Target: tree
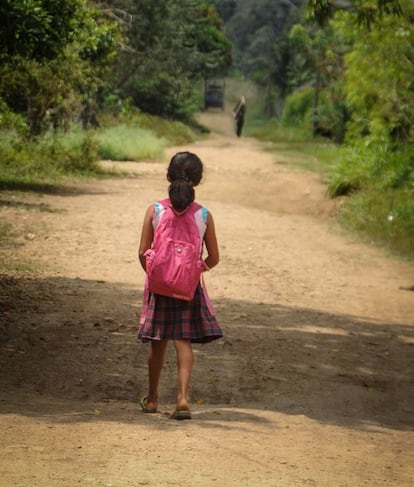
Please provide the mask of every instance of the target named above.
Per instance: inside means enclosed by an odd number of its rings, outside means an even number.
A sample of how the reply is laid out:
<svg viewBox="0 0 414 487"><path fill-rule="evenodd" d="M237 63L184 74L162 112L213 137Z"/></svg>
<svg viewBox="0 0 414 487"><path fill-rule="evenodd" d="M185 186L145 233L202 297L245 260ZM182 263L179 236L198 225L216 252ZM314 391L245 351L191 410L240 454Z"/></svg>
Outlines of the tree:
<svg viewBox="0 0 414 487"><path fill-rule="evenodd" d="M352 108L353 114L348 139L359 138L363 135L379 140L396 144L414 143L414 15L414 6L410 1L402 0L405 16L386 15L361 36L360 30L350 24L346 15L337 20L336 26L344 31L352 43L352 49L345 57L346 68L343 87L349 104Z"/></svg>
<svg viewBox="0 0 414 487"><path fill-rule="evenodd" d="M3 0L0 6L0 20L2 27L2 34L0 38L0 56L3 62L11 57L18 56L38 61L54 59L64 50L66 45L72 41L80 18L79 14L83 2L79 0L56 0L52 2L37 0Z"/></svg>
<svg viewBox="0 0 414 487"><path fill-rule="evenodd" d="M398 16L402 14L402 9L400 0L346 0L342 1L336 0L308 0L308 20L316 22L320 27L325 27L338 11L345 11L350 12L359 25L362 25L368 29L385 15L393 15Z"/></svg>
<svg viewBox="0 0 414 487"><path fill-rule="evenodd" d="M184 119L189 118L196 108L195 84L204 77L225 70L231 63L231 45L223 34L221 21L213 7L200 0L161 0L155 3L150 0L134 0L128 3L121 0L113 0L112 5L117 11L122 12L124 34L129 40L120 57L117 69L118 88L123 95L131 98L136 106L150 113Z"/></svg>
<svg viewBox="0 0 414 487"><path fill-rule="evenodd" d="M235 2L228 0L216 0L217 9L226 19L225 29L234 46L234 67L242 73L245 77L254 81L264 89L266 101L266 110L269 116L276 114L280 115L284 100L289 90L288 81L288 72L290 60L292 54L288 37L289 31L292 25L300 20L300 13L304 0L295 0L291 1L283 0L242 0Z"/></svg>
<svg viewBox="0 0 414 487"><path fill-rule="evenodd" d="M117 39L117 26L111 19L106 12L91 8L85 0L58 0L54 2L43 0L7 0L0 8L1 21L5 28L0 44L0 96L13 111L26 114L31 135L35 136L50 125L61 127L66 125L82 112L83 106L95 98L98 91L105 81L107 70L114 56Z"/></svg>
<svg viewBox="0 0 414 487"><path fill-rule="evenodd" d="M322 135L334 138L338 143L343 140L345 125L348 115L343 94L341 88L341 82L343 75L343 55L349 48L340 30L336 29L330 24L322 28L315 24L296 25L292 28L289 38L291 43L292 54L289 67L289 85L292 90L299 90L313 86L313 99L311 120L313 136Z"/></svg>

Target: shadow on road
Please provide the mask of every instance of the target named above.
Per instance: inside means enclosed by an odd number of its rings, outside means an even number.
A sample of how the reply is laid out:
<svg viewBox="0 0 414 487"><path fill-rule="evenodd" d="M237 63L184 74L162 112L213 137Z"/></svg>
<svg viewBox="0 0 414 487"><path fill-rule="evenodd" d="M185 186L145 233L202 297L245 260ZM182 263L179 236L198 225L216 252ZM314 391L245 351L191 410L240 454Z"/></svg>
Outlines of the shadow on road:
<svg viewBox="0 0 414 487"><path fill-rule="evenodd" d="M196 345L192 393L192 400L208 407L245 409L247 421L255 419L247 410L274 411L291 415L303 415L319 422L361 429L383 427L405 430L414 427L414 361L413 357L414 329L409 325L380 323L359 317L336 314L310 309L224 299L214 301L225 335L224 339L207 345ZM136 331L140 309L141 291L124 285L109 282L62 278L15 278L0 275L0 414L17 413L42 417L56 413L60 421L83 420L100 420L96 415L77 415L76 409L90 408L91 403L107 403L110 410L104 419L127 420L123 405L136 402L146 391L146 346L136 342ZM172 403L175 393L175 358L170 346L163 374L161 388L162 400ZM203 426L213 425L215 416L210 412L198 417ZM222 413L219 421L231 420L231 415Z"/></svg>

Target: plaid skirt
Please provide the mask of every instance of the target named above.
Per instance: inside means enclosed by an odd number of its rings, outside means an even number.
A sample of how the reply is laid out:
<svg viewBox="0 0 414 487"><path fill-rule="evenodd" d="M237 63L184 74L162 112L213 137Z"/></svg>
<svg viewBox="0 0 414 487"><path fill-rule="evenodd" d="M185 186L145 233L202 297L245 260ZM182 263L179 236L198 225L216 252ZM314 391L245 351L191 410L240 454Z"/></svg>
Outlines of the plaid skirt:
<svg viewBox="0 0 414 487"><path fill-rule="evenodd" d="M187 339L194 343L206 343L221 338L223 334L217 321L207 305L201 286L199 285L197 289L193 300L189 302L152 293L149 293L146 313L141 322L138 332L138 339L145 343L151 340L176 339Z"/></svg>

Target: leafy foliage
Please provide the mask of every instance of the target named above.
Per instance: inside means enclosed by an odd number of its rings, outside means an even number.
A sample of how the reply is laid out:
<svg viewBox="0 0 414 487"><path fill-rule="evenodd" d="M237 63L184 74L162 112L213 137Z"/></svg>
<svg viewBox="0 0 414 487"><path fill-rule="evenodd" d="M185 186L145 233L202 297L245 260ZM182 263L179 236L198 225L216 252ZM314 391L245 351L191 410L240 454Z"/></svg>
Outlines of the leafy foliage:
<svg viewBox="0 0 414 487"><path fill-rule="evenodd" d="M287 97L281 121L284 126L306 126L310 127L311 123L310 122L312 115L312 109L314 94L312 87L306 87L303 89L295 92Z"/></svg>
<svg viewBox="0 0 414 487"><path fill-rule="evenodd" d="M334 0L308 0L307 13L308 20L316 22L320 27L325 27L338 11L348 11L352 12L352 19L368 30L386 15L398 16L403 13L400 0L350 0L347 2L337 2Z"/></svg>
<svg viewBox="0 0 414 487"><path fill-rule="evenodd" d="M344 88L348 102L353 112L352 122L349 126L349 139L358 138L363 134L373 140L392 141L396 143L414 143L414 132L413 128L414 112L414 27L413 19L414 13L414 7L411 3L411 15L403 18L386 17L377 26L366 33L362 40L358 30L349 30L346 16L339 24L352 39L353 47L351 52L345 56L346 67Z"/></svg>
<svg viewBox="0 0 414 487"><path fill-rule="evenodd" d="M365 189L382 191L388 189L396 189L405 188L409 191L414 191L414 156L409 147L393 151L386 143L377 143L373 149L364 139L356 143L343 147L341 151L341 159L332 169L329 184L329 191L332 196L338 196Z"/></svg>
<svg viewBox="0 0 414 487"><path fill-rule="evenodd" d="M155 3L149 0L136 0L129 2L113 0L114 7L128 13L128 20L123 26L125 35L128 39L128 44L121 54L117 68L118 89L124 96L132 99L135 106L149 113L182 119L189 119L198 108L197 85L202 78L225 70L231 63L231 45L224 35L221 20L212 6L200 0L163 0Z"/></svg>
<svg viewBox="0 0 414 487"><path fill-rule="evenodd" d="M9 57L18 56L36 60L53 59L63 52L65 46L73 40L80 19L79 12L83 2L79 0L56 0L52 2L37 0L3 0L0 6L0 16L2 28L2 35L0 39L0 55L3 59Z"/></svg>
<svg viewBox="0 0 414 487"><path fill-rule="evenodd" d="M80 117L85 107L90 105L104 84L108 68L114 56L117 37L117 27L104 13L89 6L86 0L76 0L51 2L43 0L18 1L3 1L0 12L6 27L0 46L0 98L14 112L25 114L31 135L36 136L49 127L66 127L76 117Z"/></svg>
<svg viewBox="0 0 414 487"><path fill-rule="evenodd" d="M290 90L290 80L289 73L292 51L289 39L289 32L292 25L300 20L301 7L305 2L301 0L290 2L282 0L261 0L257 1L245 0L238 2L230 2L226 0L215 0L215 4L226 20L226 32L233 43L234 53L234 66L247 78L255 81L263 90L263 96L267 98L267 112L271 117L275 114L280 115L284 99Z"/></svg>
<svg viewBox="0 0 414 487"><path fill-rule="evenodd" d="M404 188L414 193L414 166L412 150L414 139L414 26L413 22L414 6L408 2L405 6L409 15L399 18L392 16L386 16L362 38L358 28L350 24L346 15L335 21L336 28L345 32L352 44L352 49L345 56L344 82L342 86L351 114L347 127L346 141L342 159L333 172L330 184L330 194L335 195L342 194L359 189L367 189L376 188L381 191L389 189Z"/></svg>

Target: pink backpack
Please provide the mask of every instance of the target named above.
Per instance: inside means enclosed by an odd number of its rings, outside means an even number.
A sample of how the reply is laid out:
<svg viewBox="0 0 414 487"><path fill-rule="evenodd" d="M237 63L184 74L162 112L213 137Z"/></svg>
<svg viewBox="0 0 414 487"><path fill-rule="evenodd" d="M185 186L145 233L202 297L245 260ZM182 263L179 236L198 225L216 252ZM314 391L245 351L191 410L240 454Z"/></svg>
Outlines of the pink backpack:
<svg viewBox="0 0 414 487"><path fill-rule="evenodd" d="M201 272L208 267L201 258L203 239L196 221L195 215L202 207L193 201L184 213L178 215L173 209L168 198L156 204L164 210L154 218L155 229L152 247L145 253L146 259L147 287L150 292L188 301L192 300L200 280Z"/></svg>

